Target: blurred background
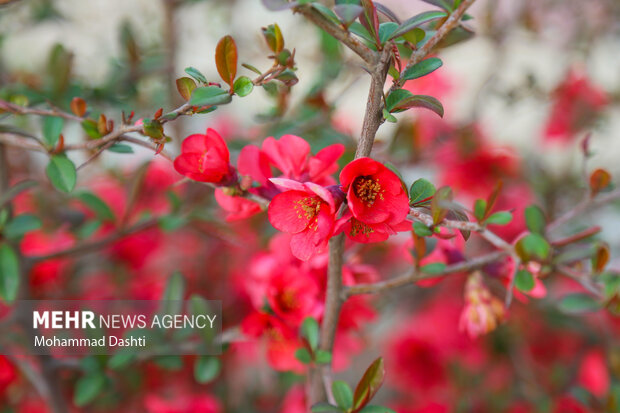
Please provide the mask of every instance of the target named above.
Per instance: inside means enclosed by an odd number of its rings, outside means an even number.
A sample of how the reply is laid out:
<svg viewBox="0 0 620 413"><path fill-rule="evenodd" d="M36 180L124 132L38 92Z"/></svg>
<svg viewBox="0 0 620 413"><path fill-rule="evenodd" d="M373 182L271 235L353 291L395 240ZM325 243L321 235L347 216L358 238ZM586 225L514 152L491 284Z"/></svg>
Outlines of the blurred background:
<svg viewBox="0 0 620 413"><path fill-rule="evenodd" d="M444 119L420 109L397 114L398 124L385 123L379 131L373 157L395 163L409 184L420 177L452 186L458 200L470 208L474 198L486 198L499 178L506 184L497 208L514 210L514 222L496 231L510 242L524 230L523 209L532 202L541 205L551 220L583 199L589 173L598 167L608 170L616 182L620 175L620 5L617 0L477 0L472 7L461 42L438 50L444 65L431 75L406 83L411 92L438 97L445 107ZM81 96L93 110L118 120L122 109L142 118L183 104L174 82L191 65L219 83L214 61L214 48L221 37L231 33L239 47L239 61L265 70L272 64L260 28L276 22L281 28L287 49L295 50L298 82L287 94L275 95L260 88L211 114L183 118L164 127L171 140L164 150L175 157L185 136L214 127L228 143L234 160L242 146L290 132L308 139L315 151L337 141L349 148L340 164L346 163L360 133L369 81L357 57L291 11L269 12L260 0L0 0L0 99L44 107L47 102L68 110L72 97ZM347 321L353 333L340 338L338 375L353 384L377 354L385 354L390 379L380 399L400 413L481 412L618 412L620 357L617 318L598 312L578 319L555 308L561 294L580 290L580 285L549 280L545 294L517 299L507 323L480 341L472 341L457 327L463 303L463 277L455 277L432 289L412 287L353 305ZM179 229L186 221L124 239L98 259L57 262L31 275L35 293L42 297L114 298L119 296L144 299L159 298L173 269L185 272L190 290L225 299L226 328L239 325L252 308L252 288L261 282L264 261L275 260L284 244L268 241L274 232L263 217L229 225L209 191L174 187L172 191L198 211L192 218L201 221L193 230ZM238 344L223 358L224 367L207 391L193 380L191 359L142 363L124 377L115 376L119 395L106 394L85 411L130 411L154 413L247 411L296 413L304 411L303 380L293 373L275 373L253 345ZM172 202L166 189L180 178L165 161L152 163L140 182L140 197L119 195L134 182L128 175L154 156L152 151L136 146L134 155L107 152L79 173L78 185L98 193L120 217L126 204L136 206L130 221L140 214L167 211ZM58 207L58 196L46 194L18 201L17 211L44 211L46 233L25 239L24 254L45 254L91 237L72 214ZM387 278L411 266L410 243L398 237L394 243L374 249L361 247L351 253L352 275L362 280ZM32 413L49 411L10 362L0 358L0 412ZM603 226L598 239L611 247L610 270L620 271L620 208L613 204L594 214L587 213L558 234L564 236L594 224ZM43 177L47 156L12 148L8 160L13 179ZM382 0L401 19L434 8L430 3L408 0ZM442 243L432 258L449 262L453 253L485 251L482 244ZM34 117L0 115L0 123L40 135L41 122ZM67 123L63 131L67 143L82 142L84 133L78 124ZM68 155L78 166L91 154L75 150ZM74 384L80 366L68 366L70 371L61 379ZM79 274L73 285L57 274ZM499 276L492 292L504 294ZM505 268L488 269L491 278ZM253 76L250 71L240 68L238 73Z"/></svg>

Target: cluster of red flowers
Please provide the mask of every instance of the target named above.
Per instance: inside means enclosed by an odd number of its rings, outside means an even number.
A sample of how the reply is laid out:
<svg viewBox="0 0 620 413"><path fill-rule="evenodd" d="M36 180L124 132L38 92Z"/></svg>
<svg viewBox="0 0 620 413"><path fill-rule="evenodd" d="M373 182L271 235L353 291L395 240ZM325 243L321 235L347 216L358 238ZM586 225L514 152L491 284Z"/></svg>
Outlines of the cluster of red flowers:
<svg viewBox="0 0 620 413"><path fill-rule="evenodd" d="M384 165L370 158L356 159L345 166L340 173L340 185L336 185L331 175L339 168L337 162L344 150L344 146L339 144L328 146L312 157L308 141L293 135L284 135L281 139L267 138L260 148L249 145L240 152L237 170L229 162L229 152L222 138L210 128L205 135L191 135L184 141L181 154L174 162L176 171L192 179L234 189L228 191L219 188L216 197L218 203L236 219L246 218L260 211L259 205L241 196L231 196L235 188L247 191L251 194L270 200L268 211L269 220L276 229L293 235L290 244L293 255L302 260L307 260L326 249L329 239L342 231L352 240L363 243L383 241L396 232L410 230L411 224L407 219L409 203L406 189L398 176ZM242 176L240 182L230 180L238 174ZM339 215L343 201L348 207ZM273 174L273 168L282 173L276 178Z"/></svg>

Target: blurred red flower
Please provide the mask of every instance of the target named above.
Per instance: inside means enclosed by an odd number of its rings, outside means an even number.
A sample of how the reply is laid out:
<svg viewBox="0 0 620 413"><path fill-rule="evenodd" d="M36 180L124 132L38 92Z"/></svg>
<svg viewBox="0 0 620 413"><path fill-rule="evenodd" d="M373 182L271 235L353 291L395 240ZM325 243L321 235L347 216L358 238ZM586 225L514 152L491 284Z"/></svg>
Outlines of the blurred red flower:
<svg viewBox="0 0 620 413"><path fill-rule="evenodd" d="M182 144L182 153L175 159L174 164L175 169L181 174L188 177L193 180L203 182L208 182L218 184L225 184L231 180L235 171L229 163L229 152L226 143L216 131L209 128L205 134L194 134L187 137Z"/></svg>

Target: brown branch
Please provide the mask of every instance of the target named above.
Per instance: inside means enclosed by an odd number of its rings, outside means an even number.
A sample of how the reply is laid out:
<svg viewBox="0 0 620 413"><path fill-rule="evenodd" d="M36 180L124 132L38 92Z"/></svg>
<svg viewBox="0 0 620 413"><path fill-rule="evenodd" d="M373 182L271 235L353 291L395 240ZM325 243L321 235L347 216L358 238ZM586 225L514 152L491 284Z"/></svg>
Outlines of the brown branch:
<svg viewBox="0 0 620 413"><path fill-rule="evenodd" d="M473 259L446 266L446 267L441 273L433 274L422 273L419 269L414 269L410 272L401 276L375 283L365 284L359 284L347 287L343 291L343 300L354 295L380 293L422 280L442 277L451 274L470 271L479 268L503 258L509 254L505 251L496 251Z"/></svg>
<svg viewBox="0 0 620 413"><path fill-rule="evenodd" d="M60 117L65 119L80 122L84 119L80 117L68 112L63 111L57 108L53 107L50 109L40 109L28 107L25 107L11 103L7 101L0 99L0 110L3 110L12 114L23 115L30 115L47 116Z"/></svg>
<svg viewBox="0 0 620 413"><path fill-rule="evenodd" d="M457 9L453 11L449 17L444 22L430 39L419 49L412 54L408 63L403 72L410 68L424 59L443 38L455 28L458 26L462 17L468 8L473 4L475 0L463 0ZM400 88L405 84L405 79L400 78L394 82L390 90L391 91Z"/></svg>
<svg viewBox="0 0 620 413"><path fill-rule="evenodd" d="M585 199L563 215L551 222L547 227L547 231L553 231L564 225L579 216L585 213L590 209L595 208L620 199L620 189L617 189L611 192L601 194L593 198L588 196Z"/></svg>
<svg viewBox="0 0 620 413"><path fill-rule="evenodd" d="M329 20L318 11L310 5L306 5L295 8L295 11L303 15L309 20L345 45L362 58L365 62L374 64L377 59L376 53L370 49L343 27L336 24Z"/></svg>

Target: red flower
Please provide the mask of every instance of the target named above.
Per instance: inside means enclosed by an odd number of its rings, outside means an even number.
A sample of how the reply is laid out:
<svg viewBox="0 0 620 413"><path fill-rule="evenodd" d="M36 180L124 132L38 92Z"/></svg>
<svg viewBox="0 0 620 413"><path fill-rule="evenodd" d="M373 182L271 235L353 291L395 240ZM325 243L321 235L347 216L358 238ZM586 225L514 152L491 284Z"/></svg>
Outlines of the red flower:
<svg viewBox="0 0 620 413"><path fill-rule="evenodd" d="M292 267L288 267L284 271L277 273L271 277L266 293L268 302L273 312L285 321L295 324L299 324L305 317L310 316L317 318L322 314L323 306L319 299L318 295L319 291L315 281L305 272L300 272L298 268Z"/></svg>
<svg viewBox="0 0 620 413"><path fill-rule="evenodd" d="M215 189L215 199L221 208L227 212L226 221L230 222L248 218L260 212L262 207L257 203L246 198L238 196L230 196L220 189Z"/></svg>
<svg viewBox="0 0 620 413"><path fill-rule="evenodd" d="M558 87L554 93L555 100L545 129L545 140L550 141L569 142L574 135L584 128L590 125L608 103L608 97L604 91L591 83L589 79L575 70L571 70L566 78Z"/></svg>
<svg viewBox="0 0 620 413"><path fill-rule="evenodd" d="M382 164L370 158L360 158L353 161L343 168L340 175L340 181L347 195L348 205L354 218L366 224L386 224L390 226L397 225L404 221L409 211L408 198L400 179L396 174Z"/></svg>
<svg viewBox="0 0 620 413"><path fill-rule="evenodd" d="M311 182L301 183L287 179L271 178L272 182L282 188L290 189L275 196L271 202L268 209L269 220L274 227L283 232L293 234L290 244L293 255L298 258L305 261L315 254L324 250L334 231L335 221L335 214L337 210L336 202L329 190Z"/></svg>
<svg viewBox="0 0 620 413"><path fill-rule="evenodd" d="M605 357L602 351L597 349L594 349L587 352L581 363L578 374L578 381L581 386L597 397L603 397L609 392L610 384L610 378Z"/></svg>
<svg viewBox="0 0 620 413"><path fill-rule="evenodd" d="M203 182L209 182L219 184L225 184L233 178L234 170L229 163L229 152L225 142L215 130L208 128L206 135L198 134L194 134L187 137L182 144L182 153L175 159L174 164L175 169L181 174L186 176L193 180Z"/></svg>

